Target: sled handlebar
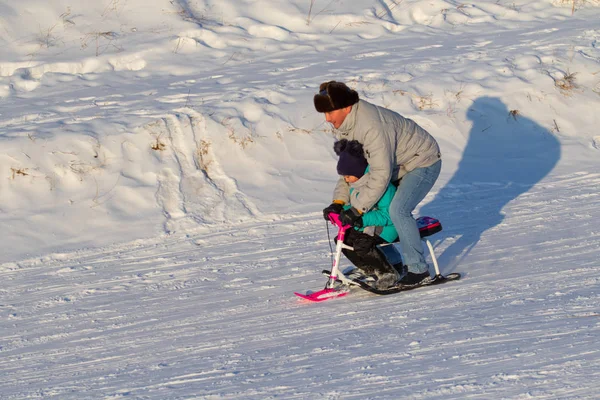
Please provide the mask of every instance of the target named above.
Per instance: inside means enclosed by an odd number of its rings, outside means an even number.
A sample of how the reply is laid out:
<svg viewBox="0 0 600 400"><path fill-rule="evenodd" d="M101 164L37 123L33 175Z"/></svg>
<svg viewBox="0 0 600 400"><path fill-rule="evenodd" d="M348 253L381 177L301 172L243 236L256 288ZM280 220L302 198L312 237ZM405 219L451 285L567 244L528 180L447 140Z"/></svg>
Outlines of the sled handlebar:
<svg viewBox="0 0 600 400"><path fill-rule="evenodd" d="M329 213L328 216L332 224L336 225L339 229L344 231L352 227L350 226L352 225L342 225L342 223L340 220L340 214L336 213Z"/></svg>

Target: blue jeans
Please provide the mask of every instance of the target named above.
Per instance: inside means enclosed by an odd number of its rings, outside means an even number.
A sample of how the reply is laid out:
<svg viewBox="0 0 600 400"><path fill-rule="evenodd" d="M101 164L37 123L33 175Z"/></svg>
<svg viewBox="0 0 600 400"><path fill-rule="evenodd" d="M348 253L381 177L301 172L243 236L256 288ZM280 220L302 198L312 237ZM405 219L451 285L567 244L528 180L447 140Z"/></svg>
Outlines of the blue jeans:
<svg viewBox="0 0 600 400"><path fill-rule="evenodd" d="M414 273L422 273L428 271L428 267L425 258L424 251L416 221L413 217L412 213L418 204L422 201L433 186L439 176L441 169L441 159L431 166L423 168L418 168L409 172L405 175L401 179L396 193L390 205L389 210L390 216L399 236L399 244L404 264L408 267L408 271Z"/></svg>

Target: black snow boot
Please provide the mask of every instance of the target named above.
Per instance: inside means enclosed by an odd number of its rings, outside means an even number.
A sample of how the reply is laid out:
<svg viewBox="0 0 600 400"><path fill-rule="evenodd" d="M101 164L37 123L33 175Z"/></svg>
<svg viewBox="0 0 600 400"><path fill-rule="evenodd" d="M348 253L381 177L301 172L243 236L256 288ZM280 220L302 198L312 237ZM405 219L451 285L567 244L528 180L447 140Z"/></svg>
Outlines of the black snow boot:
<svg viewBox="0 0 600 400"><path fill-rule="evenodd" d="M412 286L420 284L426 280L431 278L429 272L419 273L420 274L409 272L407 272L405 276L400 280L400 284L408 286Z"/></svg>

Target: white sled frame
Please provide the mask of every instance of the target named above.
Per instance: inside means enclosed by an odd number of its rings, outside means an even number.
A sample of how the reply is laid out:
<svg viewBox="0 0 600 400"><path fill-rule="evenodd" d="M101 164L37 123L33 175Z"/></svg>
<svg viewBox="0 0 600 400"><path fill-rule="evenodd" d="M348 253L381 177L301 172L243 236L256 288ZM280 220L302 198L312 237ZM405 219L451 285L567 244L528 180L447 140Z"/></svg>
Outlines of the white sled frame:
<svg viewBox="0 0 600 400"><path fill-rule="evenodd" d="M343 239L345 234L345 229L343 235L338 235L334 260L329 278L325 288L333 288L336 281L340 281L346 285L356 285L356 283L346 278L345 274L339 269L339 265L343 249L353 250L354 248L343 243ZM440 277L442 276L439 269L439 265L431 242L425 236L420 238L424 242L428 249L431 257L435 272L435 277ZM339 220L336 216L330 220L335 223L337 222L338 228L341 228L341 224L339 224Z"/></svg>
<svg viewBox="0 0 600 400"><path fill-rule="evenodd" d="M428 239L424 238L420 239L427 245L434 267L436 276L441 276L437 259L435 255L433 247L431 243Z"/></svg>
<svg viewBox="0 0 600 400"><path fill-rule="evenodd" d="M346 285L356 285L356 283L349 279L343 274L339 268L339 264L341 259L342 251L343 249L347 249L353 251L353 247L344 244L342 240L338 240L336 245L336 249L333 263L330 276L325 288L334 288L336 281L339 281Z"/></svg>
<svg viewBox="0 0 600 400"><path fill-rule="evenodd" d="M332 288L336 280L341 282L346 285L356 285L356 283L351 280L347 279L345 275L340 271L339 266L343 249L353 250L353 247L347 245L340 241L338 241L336 247L335 255L330 278L326 286L328 288ZM431 257L435 272L435 276L441 276L438 263L437 258L435 254L434 249L430 241L426 238L421 238L421 239L427 247L429 251Z"/></svg>

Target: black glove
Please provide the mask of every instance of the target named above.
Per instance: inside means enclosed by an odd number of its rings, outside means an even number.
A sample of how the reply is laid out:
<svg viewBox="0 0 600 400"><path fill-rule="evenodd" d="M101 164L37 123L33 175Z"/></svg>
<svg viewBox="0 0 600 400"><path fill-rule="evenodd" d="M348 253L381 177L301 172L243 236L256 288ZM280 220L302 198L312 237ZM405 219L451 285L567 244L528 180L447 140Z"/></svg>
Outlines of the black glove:
<svg viewBox="0 0 600 400"><path fill-rule="evenodd" d="M338 203L332 203L327 207L323 209L323 216L326 221L329 221L329 214L331 213L340 214L343 210L343 205Z"/></svg>
<svg viewBox="0 0 600 400"><path fill-rule="evenodd" d="M340 222L344 225L350 225L356 227L362 227L363 223L361 214L352 206L350 209L342 211L340 215Z"/></svg>

